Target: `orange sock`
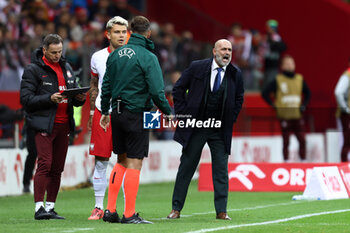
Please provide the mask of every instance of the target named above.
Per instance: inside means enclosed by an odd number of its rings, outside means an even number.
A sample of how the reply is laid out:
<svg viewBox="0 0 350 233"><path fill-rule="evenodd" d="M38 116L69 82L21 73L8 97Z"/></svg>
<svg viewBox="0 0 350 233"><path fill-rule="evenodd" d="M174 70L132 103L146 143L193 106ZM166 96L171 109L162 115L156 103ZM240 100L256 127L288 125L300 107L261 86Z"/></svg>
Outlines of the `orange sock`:
<svg viewBox="0 0 350 233"><path fill-rule="evenodd" d="M126 219L127 218L131 217L135 212L135 208L136 200L139 184L140 171L136 169L126 169L126 171L124 181L124 185L125 205L124 215Z"/></svg>
<svg viewBox="0 0 350 233"><path fill-rule="evenodd" d="M123 179L126 169L125 167L120 164L116 163L111 173L109 181L108 198L108 200L107 209L112 213L116 211L116 204L119 191L122 184Z"/></svg>

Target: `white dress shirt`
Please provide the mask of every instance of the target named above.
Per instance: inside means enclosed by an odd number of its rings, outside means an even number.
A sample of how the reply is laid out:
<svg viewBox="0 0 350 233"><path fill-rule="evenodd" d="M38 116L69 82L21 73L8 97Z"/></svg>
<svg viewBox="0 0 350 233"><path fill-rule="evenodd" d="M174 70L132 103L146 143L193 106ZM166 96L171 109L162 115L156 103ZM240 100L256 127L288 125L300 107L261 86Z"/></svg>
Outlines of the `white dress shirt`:
<svg viewBox="0 0 350 233"><path fill-rule="evenodd" d="M213 90L213 88L216 76L218 71L217 70L220 66L219 67L214 58L212 64L211 68L211 72L210 87L212 92ZM223 67L222 67L220 84L221 84L224 77L227 66L227 65Z"/></svg>

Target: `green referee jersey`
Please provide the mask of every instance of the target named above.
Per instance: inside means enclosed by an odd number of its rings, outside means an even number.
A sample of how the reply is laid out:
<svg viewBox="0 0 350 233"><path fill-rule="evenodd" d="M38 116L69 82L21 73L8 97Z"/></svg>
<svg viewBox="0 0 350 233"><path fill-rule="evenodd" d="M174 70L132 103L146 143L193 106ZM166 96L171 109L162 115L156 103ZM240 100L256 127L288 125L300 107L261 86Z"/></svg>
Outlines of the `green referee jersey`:
<svg viewBox="0 0 350 233"><path fill-rule="evenodd" d="M171 115L171 109L167 100L165 97L163 78L160 66L157 57L150 51L154 49L154 43L145 37L133 32L127 44L117 49L110 54L107 61L105 74L103 78L101 98L101 102L102 114L107 115L109 111L110 101L112 101L112 108L116 110L117 104L117 98L120 97L128 110L132 112L140 112L150 110L153 106L153 102L164 114Z"/></svg>

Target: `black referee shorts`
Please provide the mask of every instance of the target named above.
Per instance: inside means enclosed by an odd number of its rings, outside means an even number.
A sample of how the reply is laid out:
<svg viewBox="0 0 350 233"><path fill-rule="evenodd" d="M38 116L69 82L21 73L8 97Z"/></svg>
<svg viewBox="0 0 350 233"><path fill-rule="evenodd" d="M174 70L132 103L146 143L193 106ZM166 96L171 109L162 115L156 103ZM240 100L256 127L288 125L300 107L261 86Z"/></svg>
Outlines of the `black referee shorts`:
<svg viewBox="0 0 350 233"><path fill-rule="evenodd" d="M118 114L116 110L113 110L111 118L113 146L113 153L118 154L126 153L128 158L134 158L143 159L144 157L148 157L149 145L149 131L143 128L143 112L131 112L125 108L123 108L122 113Z"/></svg>

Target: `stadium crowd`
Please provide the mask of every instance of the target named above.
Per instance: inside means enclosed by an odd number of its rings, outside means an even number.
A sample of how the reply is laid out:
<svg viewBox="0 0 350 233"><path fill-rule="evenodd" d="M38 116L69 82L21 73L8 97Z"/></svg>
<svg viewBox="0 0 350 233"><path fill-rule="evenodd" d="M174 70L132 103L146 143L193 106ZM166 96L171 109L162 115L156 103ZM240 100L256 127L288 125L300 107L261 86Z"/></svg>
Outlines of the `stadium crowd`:
<svg viewBox="0 0 350 233"><path fill-rule="evenodd" d="M93 53L107 46L109 42L105 35L105 25L111 17L120 16L130 21L133 15L129 9L133 9L136 13L135 8L130 8L131 2L135 7L142 5L143 1L111 0L93 0L89 1L71 0L0 0L0 91L15 91L19 90L24 67L30 63L32 52L41 45L43 38L50 33L58 33L63 39L63 55L72 66L73 70L79 73L79 86L90 86L90 60ZM232 63L241 68L244 81L245 89L249 91L260 91L264 84L278 73L280 54L287 48L278 32L278 22L274 20L268 20L266 34L254 29L248 31L238 22L233 23L228 33L227 38L233 45ZM165 87L165 93L172 106L172 99L171 92L175 83L179 78L183 70L194 60L198 60L211 56L212 44L194 40L192 32L187 29L178 34L173 23L169 21L161 25L154 21L151 24L152 33L151 38L155 45L154 52L158 58L162 69ZM173 130L169 131L155 131L155 137L159 139L171 139L173 135Z"/></svg>
<svg viewBox="0 0 350 233"><path fill-rule="evenodd" d="M76 72L81 69L79 84L88 87L90 78L90 58L94 52L108 45L108 41L103 32L108 19L118 15L130 21L133 14L129 11L127 0L94 0L90 1L68 0L62 1L54 0L46 1L42 0L38 1L0 0L0 90L19 90L20 82L24 67L29 64L32 52L41 45L44 36L51 33L57 33L63 38L64 42L63 54ZM260 90L263 84L264 70L269 73L271 68L275 68L274 75L278 66L279 54L284 51L286 47L277 32L278 22L271 19L267 24L268 33L264 35L257 30L245 30L239 22L233 23L227 38L233 45L233 57L232 62L242 69L245 82L245 89L250 90ZM203 42L195 41L191 32L186 30L178 34L173 23L169 22L162 24L151 22L152 34L151 38L155 45L154 52L157 56L162 68L166 93L170 93L174 83L182 72L192 61L211 56L212 44ZM269 33L271 28L273 33Z"/></svg>
<svg viewBox="0 0 350 233"><path fill-rule="evenodd" d="M19 86L24 67L30 63L31 54L35 49L41 45L43 36L52 33L57 33L63 38L64 42L63 54L71 65L75 71L81 69L80 81L80 86L88 86L90 75L90 58L94 52L108 45L108 41L104 35L104 28L109 18L118 15L128 20L133 16L127 8L127 1L123 0L112 1L106 0L92 1L92 5L81 6L75 1L70 2L66 1L26 1L22 2L11 0L9 1L0 1L0 90L19 90ZM163 25L159 25L153 21L152 26L153 31L152 38L156 45L155 51L161 63L166 80L165 81L167 85L171 84L170 78L172 73L181 70L189 64L193 59L197 59L206 55L201 53L202 49L202 44L193 41L191 32L186 31L180 36L176 35L173 23L167 23Z"/></svg>

